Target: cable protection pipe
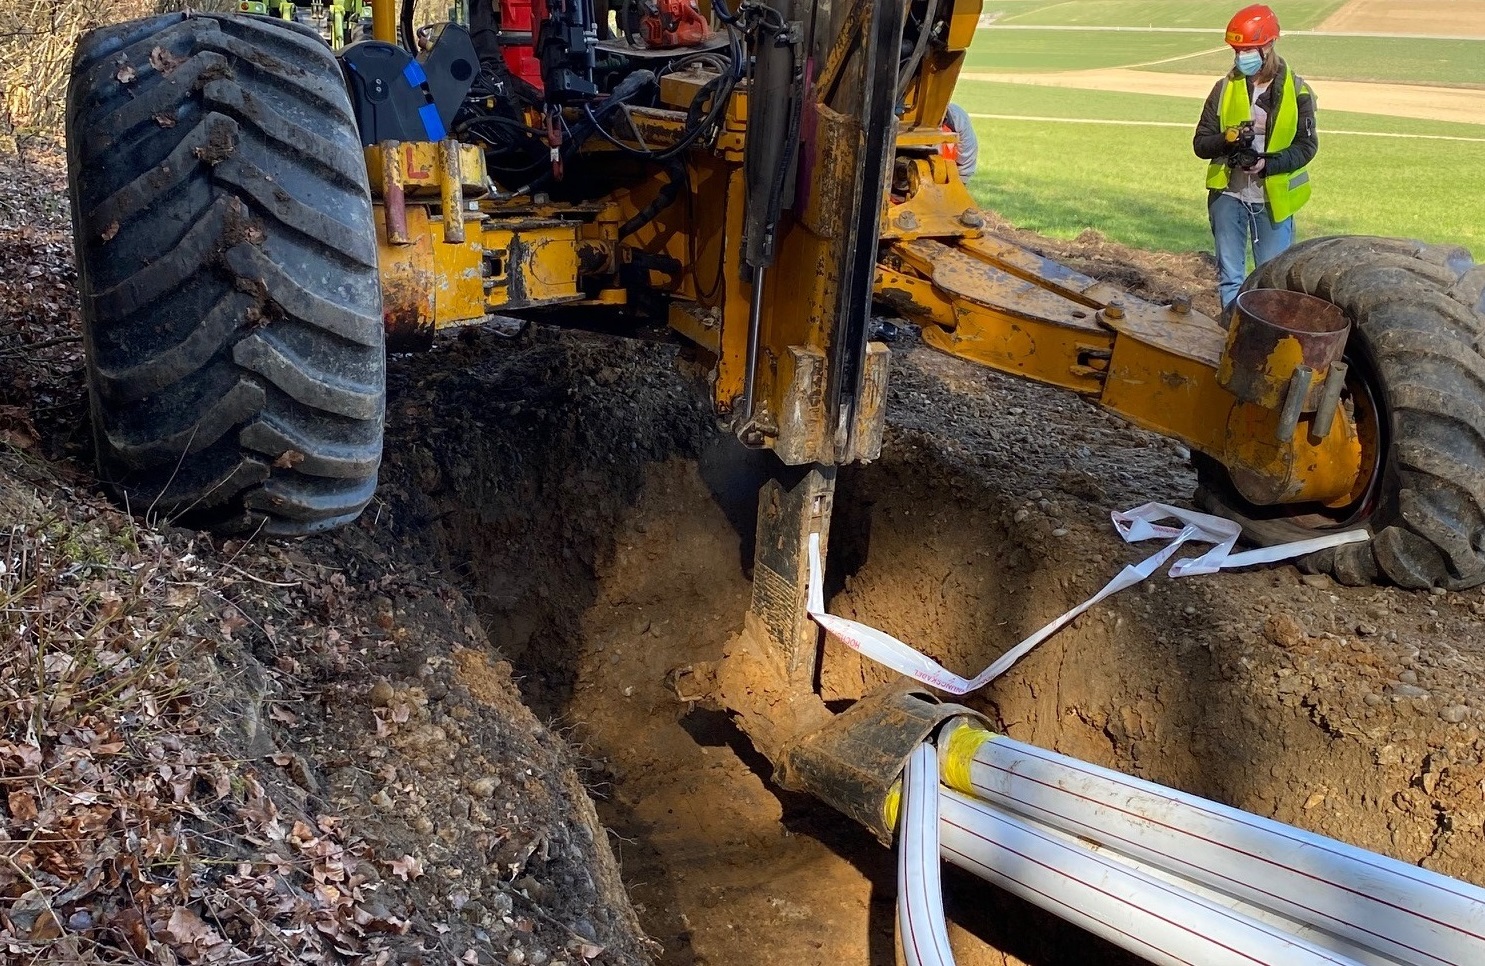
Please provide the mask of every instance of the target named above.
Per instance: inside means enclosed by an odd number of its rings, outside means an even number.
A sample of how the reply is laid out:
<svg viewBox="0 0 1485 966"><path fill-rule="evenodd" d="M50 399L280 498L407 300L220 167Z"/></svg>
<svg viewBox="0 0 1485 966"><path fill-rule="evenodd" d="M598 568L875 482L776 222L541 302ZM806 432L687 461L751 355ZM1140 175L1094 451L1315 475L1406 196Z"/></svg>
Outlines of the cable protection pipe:
<svg viewBox="0 0 1485 966"><path fill-rule="evenodd" d="M1159 966L1356 966L1356 961L1163 881L1034 826L1031 822L971 797L944 788L940 802L941 852L946 860Z"/></svg>
<svg viewBox="0 0 1485 966"><path fill-rule="evenodd" d="M1485 963L1485 890L1329 838L974 728L959 726L941 737L940 764L943 783L962 793L1127 856L1375 951L1387 960L1421 966L1478 966Z"/></svg>
<svg viewBox="0 0 1485 966"><path fill-rule="evenodd" d="M925 742L913 751L903 775L902 808L898 839L898 886L897 893L898 937L906 966L955 966L948 940L942 898L939 832L939 808L940 790L937 752L933 744Z"/></svg>

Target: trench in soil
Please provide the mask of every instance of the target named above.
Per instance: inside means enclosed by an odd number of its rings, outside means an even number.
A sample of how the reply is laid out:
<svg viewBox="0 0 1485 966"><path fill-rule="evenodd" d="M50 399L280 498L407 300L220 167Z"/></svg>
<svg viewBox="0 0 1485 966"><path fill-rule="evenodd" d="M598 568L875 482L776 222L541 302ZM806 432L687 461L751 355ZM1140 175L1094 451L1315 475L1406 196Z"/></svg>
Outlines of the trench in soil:
<svg viewBox="0 0 1485 966"><path fill-rule="evenodd" d="M475 601L492 642L515 667L527 703L583 749L591 789L641 918L669 964L893 963L894 855L834 811L771 785L768 765L724 716L679 703L665 683L671 668L717 658L747 609L756 495L772 457L745 451L712 428L669 349L539 332L520 346L495 346L500 362L450 368L448 357L411 366L402 389L431 382L435 410L461 413L400 459L434 506L440 552ZM1096 420L1071 398L987 376L911 347L895 361L894 422L882 460L840 473L828 576L830 610L883 628L969 674L1096 588L1124 563L1144 555L1119 544L1105 525L1107 506L1187 495L1190 482L1179 467L1153 479L1110 470L1110 453L1175 466L1165 444ZM1389 791L1369 784L1361 750L1315 724L1313 709L1280 699L1244 676L1229 639L1254 595L1278 585L1279 574L1163 582L1127 592L1078 621L968 702L1014 737L1211 797L1397 853L1430 848L1431 818L1391 825L1373 806ZM1132 963L1138 961L973 878L950 873L945 883L953 943L962 964ZM852 699L889 678L851 653L828 645L821 675L830 699ZM1322 818L1297 811L1321 778L1332 789ZM992 421L1023 427L1025 440L986 437Z"/></svg>

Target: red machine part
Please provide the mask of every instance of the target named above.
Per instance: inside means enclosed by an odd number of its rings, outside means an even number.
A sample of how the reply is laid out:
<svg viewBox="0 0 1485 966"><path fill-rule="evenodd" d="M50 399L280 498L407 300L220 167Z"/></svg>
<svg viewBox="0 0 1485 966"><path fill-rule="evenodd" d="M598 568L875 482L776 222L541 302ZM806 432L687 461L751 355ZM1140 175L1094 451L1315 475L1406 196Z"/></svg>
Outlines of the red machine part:
<svg viewBox="0 0 1485 966"><path fill-rule="evenodd" d="M539 25L548 16L545 0L499 0L500 28L502 35L523 34L530 39L525 43L510 45L502 43L502 53L512 73L541 91L543 87L540 64L535 52L535 35Z"/></svg>
<svg viewBox="0 0 1485 966"><path fill-rule="evenodd" d="M959 154L959 145L958 136L954 128L946 123L941 125L940 129L945 135L946 139L940 146L939 152L941 156L957 165Z"/></svg>
<svg viewBox="0 0 1485 966"><path fill-rule="evenodd" d="M711 30L692 0L656 0L653 12L647 12L641 22L646 46L650 48L687 47L701 44L711 36Z"/></svg>

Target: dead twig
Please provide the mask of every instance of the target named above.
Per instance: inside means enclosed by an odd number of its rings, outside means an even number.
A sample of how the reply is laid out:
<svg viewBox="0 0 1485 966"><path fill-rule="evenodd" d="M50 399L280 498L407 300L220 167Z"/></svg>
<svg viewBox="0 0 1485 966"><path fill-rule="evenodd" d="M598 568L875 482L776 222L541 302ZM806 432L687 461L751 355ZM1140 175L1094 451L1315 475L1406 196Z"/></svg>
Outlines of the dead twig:
<svg viewBox="0 0 1485 966"><path fill-rule="evenodd" d="M28 354L32 352L65 344L74 344L82 341L82 337L78 335L70 335L45 340L11 349L0 351L0 358L8 358Z"/></svg>

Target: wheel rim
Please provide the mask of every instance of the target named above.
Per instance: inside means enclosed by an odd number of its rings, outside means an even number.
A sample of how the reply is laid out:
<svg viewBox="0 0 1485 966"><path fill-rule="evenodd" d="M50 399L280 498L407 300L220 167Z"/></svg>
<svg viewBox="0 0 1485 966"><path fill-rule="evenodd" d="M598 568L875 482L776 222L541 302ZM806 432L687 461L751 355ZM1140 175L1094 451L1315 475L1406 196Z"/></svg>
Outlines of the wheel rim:
<svg viewBox="0 0 1485 966"><path fill-rule="evenodd" d="M1309 529L1322 530L1351 528L1369 521L1380 503L1385 466L1386 443L1380 391L1376 384L1373 367L1357 353L1348 353L1344 359L1354 376L1348 377L1342 403L1349 408L1362 448L1360 473L1350 499L1344 506L1315 511L1304 505L1296 506L1291 522Z"/></svg>
<svg viewBox="0 0 1485 966"><path fill-rule="evenodd" d="M1375 374L1375 368L1363 347L1352 344L1344 357L1349 373L1341 401L1351 415L1362 447L1362 468L1347 504L1334 508L1313 503L1269 505L1253 504L1241 497L1231 483L1225 467L1213 460L1212 464L1220 468L1222 487L1221 501L1242 517L1255 521L1288 524L1300 529L1318 532L1351 529L1368 524L1382 503L1390 436L1385 402Z"/></svg>

